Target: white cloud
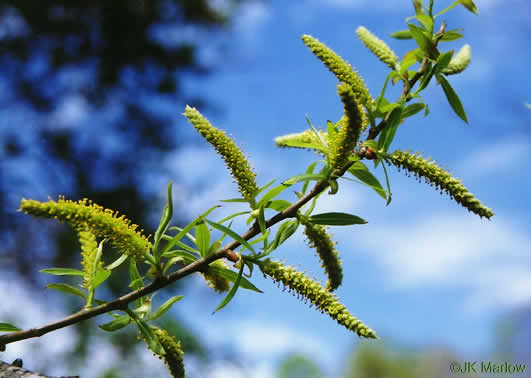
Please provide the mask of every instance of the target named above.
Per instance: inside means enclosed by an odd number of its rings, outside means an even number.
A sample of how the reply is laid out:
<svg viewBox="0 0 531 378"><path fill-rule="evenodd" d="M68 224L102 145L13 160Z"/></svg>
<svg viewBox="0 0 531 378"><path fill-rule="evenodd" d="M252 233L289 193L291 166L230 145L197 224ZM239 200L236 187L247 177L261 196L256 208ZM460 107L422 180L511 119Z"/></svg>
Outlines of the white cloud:
<svg viewBox="0 0 531 378"><path fill-rule="evenodd" d="M531 144L527 141L517 138L512 139L508 138L500 141L494 144L483 146L471 152L467 158L460 164L461 170L466 173L467 177L502 173L512 168L520 166L524 162L528 161Z"/></svg>
<svg viewBox="0 0 531 378"><path fill-rule="evenodd" d="M355 251L365 250L382 267L383 273L392 286L403 289L428 286L447 287L461 287L468 291L468 304L479 311L492 306L513 306L531 302L531 266L530 262L531 250L531 241L526 232L505 218L498 216L489 222L468 215L460 216L440 215L436 217L426 217L407 223L385 226L385 238L375 229L360 232L367 247ZM363 240L357 239L357 243Z"/></svg>
<svg viewBox="0 0 531 378"><path fill-rule="evenodd" d="M238 7L234 20L235 30L243 36L245 40L249 42L254 41L270 17L270 7L262 1L253 1L247 2Z"/></svg>

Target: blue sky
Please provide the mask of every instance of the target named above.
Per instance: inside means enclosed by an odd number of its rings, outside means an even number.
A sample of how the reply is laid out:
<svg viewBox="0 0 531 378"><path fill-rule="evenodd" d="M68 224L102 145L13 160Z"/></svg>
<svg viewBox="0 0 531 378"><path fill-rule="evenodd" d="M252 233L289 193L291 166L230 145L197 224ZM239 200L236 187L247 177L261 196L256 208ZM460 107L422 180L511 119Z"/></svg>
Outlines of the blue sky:
<svg viewBox="0 0 531 378"><path fill-rule="evenodd" d="M466 356L477 356L490 352L495 321L501 315L531 304L531 246L527 168L530 157L530 111L524 105L531 102L531 77L528 72L531 7L526 1L477 0L478 17L459 7L444 16L449 29L464 28L465 38L446 46L458 50L465 42L472 46L472 63L462 75L448 77L467 110L469 125L464 124L451 110L438 85L424 93L431 112L427 119L417 115L401 125L391 148L422 151L463 180L465 186L497 214L489 221L475 216L432 188L389 168L393 200L390 206L368 188L343 180L336 196L322 196L315 212L342 211L355 214L369 221L366 225L331 228L344 264L344 283L336 292L348 309L385 339L422 348L439 344ZM307 129L305 114L318 126L340 119L343 107L336 94L337 81L299 40L303 33L320 39L358 69L375 98L389 70L358 41L354 30L362 24L389 44L400 57L414 46L410 41L393 40L388 34L407 27L404 21L412 12L409 1L313 0L301 2L252 2L241 9L231 33L213 41L204 41L203 59L222 58L221 72L203 81L190 80L186 87L211 99L222 111L202 112L214 125L229 132L248 155L255 168L259 185L302 173L317 156L310 152L275 148L274 137ZM211 312L223 298L210 293L199 277L188 278L190 291L177 310L212 346L228 344L253 372L220 362L208 377L271 377L280 356L292 351L306 353L320 363L330 377L337 376L353 346L364 341L274 285L256 272L252 280L265 294L240 291L230 305L212 317ZM191 142L165 161L174 173L174 198L189 217L195 217L221 199L238 197L236 186L229 177L222 161L180 116L185 104L176 104L176 127ZM319 263L299 232L273 254L324 281ZM45 312L36 305L24 321L30 327L62 316ZM91 357L102 364L111 349L102 343ZM217 220L242 208L225 205L214 215ZM158 360L147 355L142 365L158 370ZM67 107L69 117L79 117L79 106L75 102ZM24 298L24 289L4 281L2 290L16 290ZM15 357L27 348L30 342L7 351ZM54 334L68 346L69 329ZM391 88L389 98L397 98L400 88ZM451 1L436 1L437 10ZM373 172L384 182L381 168ZM165 182L160 183L161 198L165 191ZM244 221L235 229L245 231ZM282 198L293 200L288 191ZM193 371L194 360L186 361Z"/></svg>

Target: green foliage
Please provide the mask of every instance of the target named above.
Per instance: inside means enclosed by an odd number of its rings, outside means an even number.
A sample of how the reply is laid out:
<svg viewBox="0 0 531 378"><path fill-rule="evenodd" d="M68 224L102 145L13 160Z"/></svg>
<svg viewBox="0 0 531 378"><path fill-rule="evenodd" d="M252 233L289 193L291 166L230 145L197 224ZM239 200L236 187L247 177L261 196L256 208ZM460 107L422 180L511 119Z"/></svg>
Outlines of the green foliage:
<svg viewBox="0 0 531 378"><path fill-rule="evenodd" d="M172 186L168 185L167 201L152 243L124 217L85 200L75 202L62 199L44 203L25 199L21 201L21 210L32 215L58 219L72 225L79 235L82 253L82 269L54 268L42 271L49 274L79 276L83 278L82 290L64 283L54 283L47 287L79 296L86 301L86 308L53 327L17 332L16 326L0 322L0 331L13 333L0 336L0 347L7 343L35 336L105 313L114 319L99 326L103 331L114 332L134 323L150 350L164 359L174 377L185 376L180 344L165 330L151 326L150 322L160 318L184 296L178 295L170 298L153 312L153 293L190 274L199 273L215 291L227 294L215 310L220 310L233 300L239 288L262 292L249 281L256 266L267 276L286 287L349 330L364 338L377 338L376 333L351 314L331 291L340 286L344 273L334 244L323 225L339 226L362 225L368 222L357 215L340 212L313 213L317 201L329 187L328 195L333 195L339 191L339 178L344 178L370 187L389 204L391 200L390 181L383 163L387 189L383 188L379 181L361 160L374 160L374 169L383 161L423 178L429 184L447 192L455 201L476 214L490 218L494 214L465 189L460 181L432 162L417 155L397 150L392 153L388 151L403 122L423 110L426 117L430 110L420 96L435 76L454 112L467 123L467 118L461 101L445 76L462 72L470 60L470 49L467 44L455 57L453 51L439 52L439 42L461 38L456 31L447 31L444 22L436 33L432 0L427 7L421 0L413 0L415 15L407 19L409 30L393 33L393 37L409 40L415 44L400 62L390 47L363 27L357 28L357 34L367 48L391 69L375 101L358 73L336 53L313 37L304 34L303 41L339 80L338 95L343 105L343 113L336 123L328 121L326 131L319 130L307 119L309 130L276 138L275 143L281 147L293 147L313 150L325 158L311 163L306 170L273 186L275 179L262 187L257 186L254 173L242 152L225 132L214 127L197 109L186 106L184 114L193 126L214 148L224 160L243 198L224 199L226 203L248 203L249 210L232 214L220 220L213 220L215 205L183 227L170 227L173 215ZM268 257L296 232L301 224L310 246L315 249L328 278L326 287L293 268ZM94 299L95 291L113 270L129 258L130 293L110 302ZM377 354L368 351L364 361L369 361L368 377L388 376L387 362ZM104 268L102 263L103 247L107 243L119 249L123 256ZM385 97L387 87L398 83L404 86L401 95L394 103ZM235 232L231 224L241 215L247 215L248 230L244 233ZM302 187L292 202L276 197L296 184ZM472 12L477 11L471 0L459 0L438 14L443 14L460 3ZM409 371L393 367L398 372L396 377L409 376ZM224 258L234 263L234 270L223 262ZM280 225L273 237L271 227L276 224ZM216 241L212 231L222 233ZM362 133L367 130L366 139L360 141ZM222 247L225 238L233 239ZM347 172L356 179L343 177Z"/></svg>

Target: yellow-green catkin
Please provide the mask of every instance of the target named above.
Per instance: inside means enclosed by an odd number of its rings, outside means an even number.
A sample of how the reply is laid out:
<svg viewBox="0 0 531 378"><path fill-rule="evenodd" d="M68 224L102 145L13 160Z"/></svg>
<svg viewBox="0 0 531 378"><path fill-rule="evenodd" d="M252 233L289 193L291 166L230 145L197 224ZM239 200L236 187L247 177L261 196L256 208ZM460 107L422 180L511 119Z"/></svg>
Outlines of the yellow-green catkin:
<svg viewBox="0 0 531 378"><path fill-rule="evenodd" d="M394 70L399 70L398 58L394 52L386 43L375 36L369 30L362 26L360 26L356 31L356 33L365 46L378 57L381 61Z"/></svg>
<svg viewBox="0 0 531 378"><path fill-rule="evenodd" d="M183 358L183 352L181 348L180 341L176 341L174 337L170 336L167 331L162 329L154 328L153 330L158 340L162 346L165 352L164 356L157 356L161 359L163 358L173 378L185 378L185 370Z"/></svg>
<svg viewBox="0 0 531 378"><path fill-rule="evenodd" d="M342 169L348 162L348 158L353 152L362 130L362 119L361 115L363 111L360 104L357 103L356 98L351 88L346 83L341 83L338 87L338 93L344 105L344 116L341 120L341 126L329 143L329 155L328 159L332 169Z"/></svg>
<svg viewBox="0 0 531 378"><path fill-rule="evenodd" d="M279 147L285 147L306 148L311 149L311 147L304 146L307 144L317 145L321 146L321 143L317 135L311 130L306 130L300 133L295 133L283 135L275 138L275 144ZM328 134L322 131L318 131L320 135L326 143L328 140Z"/></svg>
<svg viewBox="0 0 531 378"><path fill-rule="evenodd" d="M471 60L471 49L469 44L465 44L459 51L451 60L447 67L442 70L443 73L447 75L457 74L465 70L469 64Z"/></svg>
<svg viewBox="0 0 531 378"><path fill-rule="evenodd" d="M229 290L229 281L221 277L213 271L210 267L214 267L229 268L225 264L223 260L218 259L213 262L209 264L209 267L207 267L205 272L201 272L208 286L215 290L215 291L220 293L225 292Z"/></svg>
<svg viewBox="0 0 531 378"><path fill-rule="evenodd" d="M320 59L331 72L338 78L340 82L344 82L350 86L356 95L358 102L367 107L370 107L372 103L372 98L363 80L352 66L324 44L315 38L309 35L303 35L302 40L315 56Z"/></svg>
<svg viewBox="0 0 531 378"><path fill-rule="evenodd" d="M315 249L321 261L323 267L328 276L328 280L325 289L332 291L341 285L343 275L341 262L339 258L338 251L334 248L336 243L332 241L324 226L314 224L306 219L301 218L300 220L304 227L304 233L309 241L309 246Z"/></svg>
<svg viewBox="0 0 531 378"><path fill-rule="evenodd" d="M111 245L115 247L121 252L139 261L143 261L146 255L152 246L147 237L137 230L138 226L132 223L122 215L118 217L118 213L112 210L104 208L85 199L76 202L60 197L57 202L51 200L47 202L41 202L33 200L24 199L21 201L20 210L30 215L48 218L53 218L69 224L78 231L90 231L94 236L107 239Z"/></svg>
<svg viewBox="0 0 531 378"><path fill-rule="evenodd" d="M96 238L96 236L89 231L82 231L78 231L78 236L81 246L81 255L82 259L81 264L83 268L84 276L83 286L86 290L90 290L90 281L94 275L94 267L95 269L94 261L96 257L98 248L98 244ZM100 266L102 263L100 260Z"/></svg>
<svg viewBox="0 0 531 378"><path fill-rule="evenodd" d="M458 203L472 212L482 217L491 218L494 214L491 209L485 206L471 193L464 187L459 179L453 177L446 171L438 166L433 162L428 159L424 159L419 153L412 154L408 152L398 150L393 152L388 160L400 170L402 168L412 173L419 179L423 177L427 183L445 192Z"/></svg>
<svg viewBox="0 0 531 378"><path fill-rule="evenodd" d="M296 271L292 266L285 266L280 262L267 259L260 262L260 268L265 275L269 276L276 282L282 283L286 287L308 300L321 311L325 312L339 324L356 333L361 337L377 339L375 332L364 324L358 319L348 312L345 306L339 302L337 296L321 286L319 283L311 279L303 273Z"/></svg>
<svg viewBox="0 0 531 378"><path fill-rule="evenodd" d="M216 128L196 109L190 106L186 106L184 114L193 126L215 149L218 154L223 158L238 186L241 194L248 201L254 200L254 194L258 191L258 187L255 181L255 174L252 170L249 163L241 151L236 145L233 140L226 135L225 132Z"/></svg>

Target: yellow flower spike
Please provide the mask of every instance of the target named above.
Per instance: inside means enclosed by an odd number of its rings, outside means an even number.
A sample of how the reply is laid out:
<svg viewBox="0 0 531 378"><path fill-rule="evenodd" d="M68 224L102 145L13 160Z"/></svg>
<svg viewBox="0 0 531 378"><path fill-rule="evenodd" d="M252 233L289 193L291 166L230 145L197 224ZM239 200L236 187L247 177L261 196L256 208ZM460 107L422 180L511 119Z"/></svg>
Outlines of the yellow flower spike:
<svg viewBox="0 0 531 378"><path fill-rule="evenodd" d="M344 105L344 111L345 115L341 120L341 127L337 132L329 144L329 160L331 168L336 169L341 169L344 165L348 163L348 158L353 152L361 133L363 108L357 103L355 95L349 86L342 82L338 87L338 93Z"/></svg>
<svg viewBox="0 0 531 378"><path fill-rule="evenodd" d="M140 232L136 231L138 226L132 223L123 216L117 217L117 213L84 199L76 202L60 197L57 202L51 200L47 202L42 202L24 199L21 201L20 210L30 215L48 218L54 218L58 220L69 224L78 231L90 231L94 236L108 239L111 244L117 248L121 252L141 262L146 259L152 246L148 239Z"/></svg>
<svg viewBox="0 0 531 378"><path fill-rule="evenodd" d="M414 174L420 180L422 176L427 183L440 189L442 194L443 189L453 199L458 203L472 212L482 217L484 216L489 219L494 215L491 209L485 206L468 191L461 183L459 179L453 177L446 171L427 159L423 159L421 155L416 153L414 154L398 150L393 152L387 160L399 169L402 168Z"/></svg>
<svg viewBox="0 0 531 378"><path fill-rule="evenodd" d="M372 103L372 98L363 80L352 66L324 44L315 38L309 35L303 35L302 40L310 49L340 81L349 85L356 95L358 102L367 107Z"/></svg>
<svg viewBox="0 0 531 378"><path fill-rule="evenodd" d="M443 73L447 75L457 74L465 70L469 64L471 60L471 49L469 44L465 44L459 51L456 55L454 55L447 67L442 70Z"/></svg>
<svg viewBox="0 0 531 378"><path fill-rule="evenodd" d="M81 264L83 268L84 275L84 279L83 286L86 290L90 290L90 284L89 280L91 280L94 274L94 262L97 254L98 246L96 236L89 231L84 231L78 230L78 236L81 246L81 255L82 259ZM100 266L102 263L100 260Z"/></svg>
<svg viewBox="0 0 531 378"><path fill-rule="evenodd" d="M183 358L182 359L183 352L181 348L180 341L176 341L174 337L170 336L167 331L162 329L154 328L153 330L158 340L162 346L165 353L164 357L158 356L161 360L163 357L166 365L167 365L172 377L175 378L185 378L185 370Z"/></svg>
<svg viewBox="0 0 531 378"><path fill-rule="evenodd" d="M399 70L399 65L398 58L394 52L385 42L381 40L370 32L369 30L362 26L357 28L356 33L364 45L372 52L384 63L392 69L395 70Z"/></svg>
<svg viewBox="0 0 531 378"><path fill-rule="evenodd" d="M267 259L260 262L260 268L264 274L270 276L275 282L280 283L294 291L299 295L308 300L321 311L326 313L341 325L354 332L361 337L377 339L377 337L374 331L368 327L355 317L349 313L345 306L338 301L338 297L324 288L317 282L311 279L303 273L297 271L292 267L286 267L280 262Z"/></svg>
<svg viewBox="0 0 531 378"><path fill-rule="evenodd" d="M326 231L325 227L319 225L313 224L303 217L300 217L300 221L304 226L304 232L308 240L310 247L315 248L317 253L328 276L328 281L325 287L327 290L332 291L341 285L343 276L341 262L338 256L338 252L334 247L335 243L331 240L331 238Z"/></svg>
<svg viewBox="0 0 531 378"><path fill-rule="evenodd" d="M208 286L212 288L219 293L228 291L230 289L228 280L221 277L207 267L205 272L201 272L201 273L206 281ZM216 260L208 266L217 266L223 268L229 268L225 264L223 260Z"/></svg>
<svg viewBox="0 0 531 378"><path fill-rule="evenodd" d="M252 170L249 163L241 151L236 145L233 140L226 135L224 131L218 129L211 125L209 121L197 110L187 105L184 114L193 126L215 149L218 154L223 158L238 186L240 192L245 199L251 203L254 199L254 194L258 191L258 187L255 181L255 174Z"/></svg>

